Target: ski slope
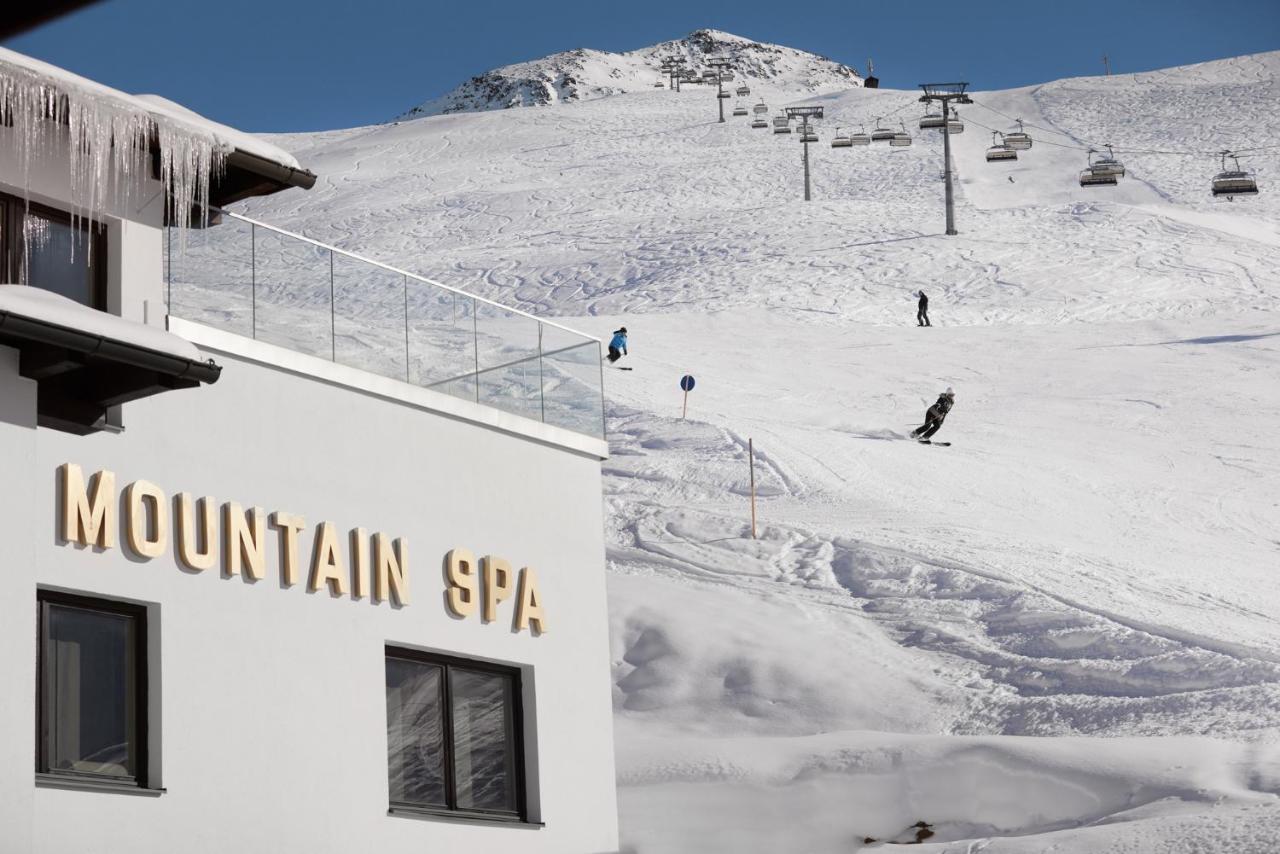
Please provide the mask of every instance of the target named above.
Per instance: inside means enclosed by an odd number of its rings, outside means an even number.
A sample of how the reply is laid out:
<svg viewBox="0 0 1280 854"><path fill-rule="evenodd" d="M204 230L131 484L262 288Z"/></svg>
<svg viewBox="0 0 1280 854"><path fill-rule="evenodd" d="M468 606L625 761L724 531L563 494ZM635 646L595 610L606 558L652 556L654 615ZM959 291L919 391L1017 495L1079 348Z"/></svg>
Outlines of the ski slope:
<svg viewBox="0 0 1280 854"><path fill-rule="evenodd" d="M715 99L701 87L634 92L568 104L448 116L275 139L320 176L316 188L246 204L250 215L604 335L621 323L631 329L631 372L605 374L612 457L605 466L618 768L624 839L634 852L849 852L913 836L917 820L932 825L921 850L938 852L1275 851L1280 825L1280 435L1280 323L1280 148L1253 157L1262 193L1237 203L1209 198L1216 148L1266 146L1279 137L1280 52L1137 75L1084 78L974 95L955 143L958 237L942 236L941 139L915 131L916 93L883 89L818 94L754 83L751 102L823 104L822 141L811 147L814 201L803 203L797 138L715 121ZM835 126L871 129L879 116L916 136L911 148L830 149ZM1117 188L1079 188L1085 145L1111 141L1130 172ZM1019 116L1037 141L1015 164L985 164L990 128L1009 130ZM958 401L934 448L905 439L935 396L950 384ZM760 536L749 537L747 439L755 444ZM915 291L929 292L934 328L915 327ZM686 372L699 379L684 420L677 380Z"/></svg>

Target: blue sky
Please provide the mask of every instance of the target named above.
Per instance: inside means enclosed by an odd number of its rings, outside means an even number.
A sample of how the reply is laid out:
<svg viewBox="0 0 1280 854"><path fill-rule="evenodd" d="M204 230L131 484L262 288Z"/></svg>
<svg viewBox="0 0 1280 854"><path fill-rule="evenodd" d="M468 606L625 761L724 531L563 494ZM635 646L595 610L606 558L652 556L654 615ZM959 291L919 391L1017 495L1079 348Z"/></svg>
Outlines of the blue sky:
<svg viewBox="0 0 1280 854"><path fill-rule="evenodd" d="M383 121L489 68L581 46L621 52L683 35L704 26L827 55L862 70L870 55L885 87L909 87L930 79L968 79L977 88L1003 88L1102 72L1101 56L1109 54L1114 73L1146 70L1280 48L1280 1L1272 0L1125 0L1085 3L1039 0L990 4L925 0L807 0L803 2L619 2L615 0L556 0L551 3L448 0L333 2L329 0L221 0L217 3L149 0L110 0L6 42L7 46L132 93L159 93L219 121L250 131L298 131L353 126Z"/></svg>

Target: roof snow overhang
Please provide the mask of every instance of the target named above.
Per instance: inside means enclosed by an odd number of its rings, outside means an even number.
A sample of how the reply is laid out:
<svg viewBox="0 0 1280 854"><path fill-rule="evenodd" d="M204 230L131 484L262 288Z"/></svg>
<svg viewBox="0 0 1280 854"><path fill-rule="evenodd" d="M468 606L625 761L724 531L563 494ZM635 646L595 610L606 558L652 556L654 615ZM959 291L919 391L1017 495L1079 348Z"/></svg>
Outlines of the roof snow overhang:
<svg viewBox="0 0 1280 854"><path fill-rule="evenodd" d="M23 286L0 286L0 343L19 352L19 375L37 382L37 424L83 436L104 429L107 408L164 392L215 383L222 369L210 360L203 360L194 346L175 335L75 304L62 297Z"/></svg>

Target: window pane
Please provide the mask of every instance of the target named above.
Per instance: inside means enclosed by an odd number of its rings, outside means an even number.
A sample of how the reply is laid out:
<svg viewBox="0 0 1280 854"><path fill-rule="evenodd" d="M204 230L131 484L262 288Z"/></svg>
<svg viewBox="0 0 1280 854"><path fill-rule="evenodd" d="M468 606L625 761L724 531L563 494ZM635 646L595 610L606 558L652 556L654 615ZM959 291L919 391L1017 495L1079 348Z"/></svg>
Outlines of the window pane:
<svg viewBox="0 0 1280 854"><path fill-rule="evenodd" d="M24 232L26 284L54 292L87 306L94 307L93 295L93 271L90 266L91 261L95 264L102 263L103 259L90 257L90 241L85 229L73 229L70 225L48 219L34 212L28 212L24 220Z"/></svg>
<svg viewBox="0 0 1280 854"><path fill-rule="evenodd" d="M134 638L134 620L129 617L52 604L48 612L48 647L45 651L46 669L46 703L47 761L49 770L136 777Z"/></svg>
<svg viewBox="0 0 1280 854"><path fill-rule="evenodd" d="M447 806L444 766L442 675L440 667L388 657L386 664L387 738L390 800L394 802L443 807Z"/></svg>
<svg viewBox="0 0 1280 854"><path fill-rule="evenodd" d="M517 811L514 736L512 681L508 676L458 669L450 669L450 683L453 705L453 740L457 809Z"/></svg>

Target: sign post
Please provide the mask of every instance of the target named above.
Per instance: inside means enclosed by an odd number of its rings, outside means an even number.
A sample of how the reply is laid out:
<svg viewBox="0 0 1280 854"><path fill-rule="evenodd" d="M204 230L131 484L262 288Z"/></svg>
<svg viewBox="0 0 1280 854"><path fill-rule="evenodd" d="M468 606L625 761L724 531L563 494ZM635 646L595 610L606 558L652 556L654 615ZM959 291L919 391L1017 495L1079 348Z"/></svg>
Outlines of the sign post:
<svg viewBox="0 0 1280 854"><path fill-rule="evenodd" d="M695 380L693 376L686 374L680 379L680 387L684 393L681 419L684 419L687 412L687 406L688 394L695 386Z"/></svg>
<svg viewBox="0 0 1280 854"><path fill-rule="evenodd" d="M754 463L753 441L749 436L748 443L748 448L750 464L750 483L751 529L752 539L756 539L756 515Z"/></svg>

